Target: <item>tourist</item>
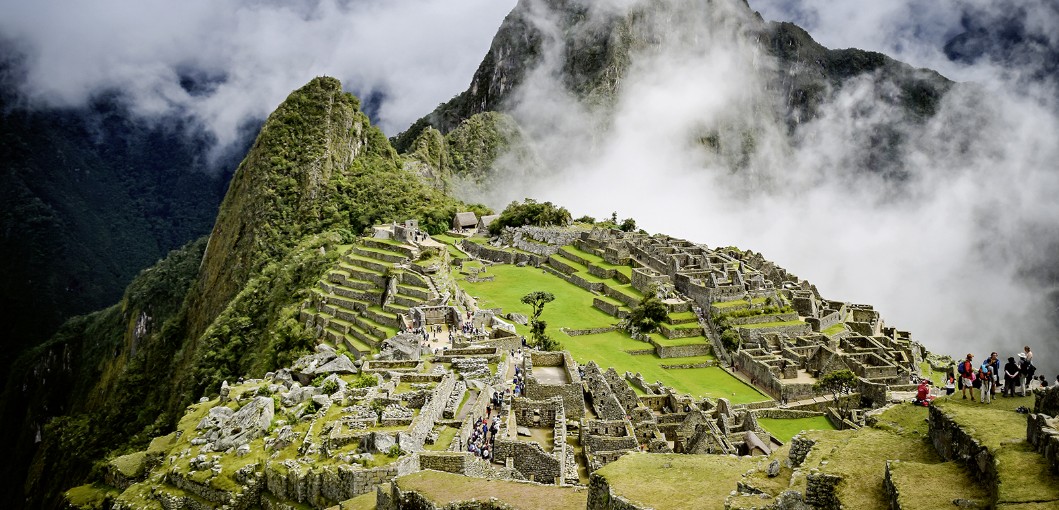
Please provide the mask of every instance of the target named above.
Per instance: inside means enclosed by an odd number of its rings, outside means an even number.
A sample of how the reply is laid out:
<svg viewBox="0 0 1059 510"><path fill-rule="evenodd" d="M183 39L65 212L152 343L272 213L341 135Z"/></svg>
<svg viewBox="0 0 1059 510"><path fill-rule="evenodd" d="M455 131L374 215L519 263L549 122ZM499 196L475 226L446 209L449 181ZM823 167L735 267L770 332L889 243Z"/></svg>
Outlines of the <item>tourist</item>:
<svg viewBox="0 0 1059 510"><path fill-rule="evenodd" d="M963 399L967 399L968 392L970 392L971 400L975 402L975 398L973 384L975 379L972 359L973 361L973 354L968 353L965 359L958 364L958 369L961 379Z"/></svg>
<svg viewBox="0 0 1059 510"><path fill-rule="evenodd" d="M1048 387L1048 383L1045 376L1041 375L1039 378L1041 388L1046 388Z"/></svg>
<svg viewBox="0 0 1059 510"><path fill-rule="evenodd" d="M984 404L987 403L991 403L993 380L992 365L991 361L988 359L981 364L979 369L978 378L980 385L980 402Z"/></svg>
<svg viewBox="0 0 1059 510"><path fill-rule="evenodd" d="M952 373L951 368L946 375L946 381L945 385L946 395L950 396L955 393L956 389L956 380L953 373Z"/></svg>
<svg viewBox="0 0 1059 510"><path fill-rule="evenodd" d="M1029 384L1033 381L1036 368L1032 363L1032 353L1027 345L1025 348L1025 352L1019 353L1020 361L1020 376L1022 384L1021 395L1025 396L1026 392L1029 388Z"/></svg>
<svg viewBox="0 0 1059 510"><path fill-rule="evenodd" d="M929 406L934 397L930 395L930 385L929 380L924 378L920 380L920 382L917 388L917 393L914 402L915 405Z"/></svg>
<svg viewBox="0 0 1059 510"><path fill-rule="evenodd" d="M1018 384L1019 380L1019 367L1014 357L1010 357L1004 367L1005 381L1002 396L1009 397L1015 397L1015 388Z"/></svg>
<svg viewBox="0 0 1059 510"><path fill-rule="evenodd" d="M991 397L995 397L999 385L1000 363L997 352L992 352L989 359L992 377L991 384Z"/></svg>

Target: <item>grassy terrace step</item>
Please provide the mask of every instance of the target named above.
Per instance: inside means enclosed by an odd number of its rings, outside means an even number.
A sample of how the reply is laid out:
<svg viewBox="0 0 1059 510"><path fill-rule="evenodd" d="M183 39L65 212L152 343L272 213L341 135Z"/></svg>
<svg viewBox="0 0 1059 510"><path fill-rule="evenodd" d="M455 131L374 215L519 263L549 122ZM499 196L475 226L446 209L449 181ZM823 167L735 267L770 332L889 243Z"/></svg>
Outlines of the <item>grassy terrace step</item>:
<svg viewBox="0 0 1059 510"><path fill-rule="evenodd" d="M676 325L694 323L698 323L698 318L694 312L689 311L687 312L679 312L671 313L667 316L666 323Z"/></svg>
<svg viewBox="0 0 1059 510"><path fill-rule="evenodd" d="M890 478L898 492L897 502L901 508L916 509L945 508L953 506L952 502L957 499L976 501L984 508L988 507L989 495L982 485L969 476L968 472L957 464L952 462L937 464L928 464L896 461L890 464ZM924 483L927 479L931 483Z"/></svg>
<svg viewBox="0 0 1059 510"><path fill-rule="evenodd" d="M396 328L382 324L362 314L358 316L358 320L369 327L380 331L386 334L386 338L390 338L397 334L398 330Z"/></svg>
<svg viewBox="0 0 1059 510"><path fill-rule="evenodd" d="M657 333L653 333L649 335L652 340L656 341L659 345L666 346L679 346L704 344L709 345L710 342L702 335L683 338L669 338Z"/></svg>
<svg viewBox="0 0 1059 510"><path fill-rule="evenodd" d="M350 266L355 267L362 267L373 271L379 274L383 274L393 266L393 264L387 262L383 262L376 259L362 256L350 253L346 255L343 260L345 262ZM343 264L343 268L347 265Z"/></svg>
<svg viewBox="0 0 1059 510"><path fill-rule="evenodd" d="M408 256L403 253L399 252L363 246L357 246L353 248L353 253L359 256L388 263L399 263L408 259Z"/></svg>
<svg viewBox="0 0 1059 510"><path fill-rule="evenodd" d="M847 331L847 329L844 323L839 323L834 325L823 330L821 333L828 336L832 336L842 332Z"/></svg>
<svg viewBox="0 0 1059 510"><path fill-rule="evenodd" d="M627 454L596 471L591 477L603 479L612 493L628 500L639 508L652 508L656 510L674 510L692 508L715 509L724 508L725 499L744 473L756 465L754 458L715 455L645 454Z"/></svg>
<svg viewBox="0 0 1059 510"><path fill-rule="evenodd" d="M625 265L617 265L608 263L601 257L592 253L582 250L573 245L566 245L562 249L586 261L590 264L599 268L608 270L612 269L621 273L627 278L631 278L632 271L632 267Z"/></svg>
<svg viewBox="0 0 1059 510"><path fill-rule="evenodd" d="M329 272L327 281L333 284L340 285L359 290L368 290L377 289L380 287L373 282L356 278L347 271L341 270L342 271L337 270Z"/></svg>
<svg viewBox="0 0 1059 510"><path fill-rule="evenodd" d="M362 355L369 353L373 350L370 345L358 338L352 335L332 330L328 330L333 332L336 336L344 342L346 348L352 351L356 351Z"/></svg>
<svg viewBox="0 0 1059 510"><path fill-rule="evenodd" d="M1052 473L1044 458L1034 451L1026 441L1026 416L1013 411L1019 405L1033 408L1033 397L995 398L992 404L984 404L961 399L957 393L950 397L935 400L935 405L959 425L962 430L977 440L992 453L998 465L997 505L1011 505L1047 502L1052 508L1059 507L1059 476Z"/></svg>
<svg viewBox="0 0 1059 510"><path fill-rule="evenodd" d="M801 467L803 473L817 468L823 473L840 476L844 481L838 485L837 494L844 508L852 508L868 510L890 510L884 490L885 467L888 460L934 464L940 463L941 459L927 441L926 407L901 404L890 409L881 414L875 427L867 427L858 431L808 431L803 435L817 442ZM793 488L804 491L806 481L802 478L794 481Z"/></svg>
<svg viewBox="0 0 1059 510"><path fill-rule="evenodd" d="M349 273L351 277L362 279L358 274L365 274L379 276L383 276L384 272L360 265L358 260L346 260L344 259L339 261L338 268Z"/></svg>

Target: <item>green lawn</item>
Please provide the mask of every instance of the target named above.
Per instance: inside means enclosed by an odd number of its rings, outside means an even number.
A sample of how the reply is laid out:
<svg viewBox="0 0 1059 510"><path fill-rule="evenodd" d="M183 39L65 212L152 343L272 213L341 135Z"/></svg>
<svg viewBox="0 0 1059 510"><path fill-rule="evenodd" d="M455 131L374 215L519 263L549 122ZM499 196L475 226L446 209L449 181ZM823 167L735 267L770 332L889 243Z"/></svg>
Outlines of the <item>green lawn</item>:
<svg viewBox="0 0 1059 510"><path fill-rule="evenodd" d="M587 329L613 325L618 320L591 306L594 294L542 270L527 267L523 268L510 265L491 266L488 273L496 277L493 281L473 283L458 282L464 289L479 300L479 306L485 308L501 307L504 312L530 313L530 307L520 302L522 296L539 289L555 294L556 300L546 305L542 319L548 322L548 331L578 362L583 363L593 360L603 369L614 367L621 375L626 371L641 373L648 382L660 381L678 392L701 396L729 398L733 403L745 403L764 400L769 398L716 367L693 369L667 370L661 365L681 363L681 358L668 358L664 360L654 355L631 355L624 351L652 349L650 344L638 341L619 331L572 337L559 331L560 327L575 329ZM666 345L706 342L704 336L689 339L665 340ZM518 332L528 336L530 329L526 326L516 325Z"/></svg>
<svg viewBox="0 0 1059 510"><path fill-rule="evenodd" d="M541 319L547 322L549 333L556 335L560 327L575 329L585 329L605 327L615 324L618 320L592 306L593 294L540 269L528 267L521 268L513 265L496 265L489 268L487 275L495 276L493 281L472 283L460 280L459 285L477 299L479 308L502 308L504 313L515 312L529 315L532 311L530 306L522 303L521 298L528 293L536 291L546 291L555 295L555 300L546 305ZM528 326L515 325L520 334L528 335L529 330Z"/></svg>
<svg viewBox="0 0 1059 510"><path fill-rule="evenodd" d="M815 417L786 419L760 418L758 421L761 426L780 440L786 442L803 430L833 430L834 428L830 421L824 416Z"/></svg>
<svg viewBox="0 0 1059 510"><path fill-rule="evenodd" d="M727 398L733 403L737 404L768 400L766 396L717 367L686 369L666 369L662 365L700 362L713 358L708 356L689 358L660 358L653 354L641 355L632 355L624 351L650 348L650 344L633 340L620 331L610 333L572 337L562 334L558 336L565 350L569 350L576 361L583 363L593 360L603 369L614 367L622 376L627 371L641 374L648 383L659 381L678 392L690 394L697 397Z"/></svg>

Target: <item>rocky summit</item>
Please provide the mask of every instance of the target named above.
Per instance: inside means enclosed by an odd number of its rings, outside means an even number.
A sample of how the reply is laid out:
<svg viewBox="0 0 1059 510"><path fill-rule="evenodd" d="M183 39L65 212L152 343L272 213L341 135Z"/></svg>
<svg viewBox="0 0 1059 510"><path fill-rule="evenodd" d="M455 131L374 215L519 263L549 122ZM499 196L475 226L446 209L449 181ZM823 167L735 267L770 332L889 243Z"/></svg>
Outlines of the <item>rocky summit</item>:
<svg viewBox="0 0 1059 510"><path fill-rule="evenodd" d="M996 391L955 388L959 364L868 304L839 299L749 246L717 246L638 229L634 218L573 218L566 205L526 198L498 211L469 200L501 187L518 190L558 157L541 146L529 88L547 84L551 96L575 98L587 113L586 131L613 120L638 58L730 46L735 66L754 71L737 113L698 122L685 134L697 157L753 184L751 157L758 143L793 148L810 136L801 131L856 79L860 100L882 104L887 114L853 166L883 180L901 178L897 125L922 126L937 113L942 96L964 86L873 52L825 49L796 25L768 22L738 0L664 0L602 9L574 0L521 1L505 19L467 89L389 140L336 78L317 77L289 95L266 120L230 183L210 235L187 243L138 275L114 306L69 320L53 337L13 362L0 416L13 450L5 469L10 505L31 508L191 510L392 509L812 509L1059 508L1059 390L1029 378L1012 378ZM584 135L586 151L600 141Z"/></svg>

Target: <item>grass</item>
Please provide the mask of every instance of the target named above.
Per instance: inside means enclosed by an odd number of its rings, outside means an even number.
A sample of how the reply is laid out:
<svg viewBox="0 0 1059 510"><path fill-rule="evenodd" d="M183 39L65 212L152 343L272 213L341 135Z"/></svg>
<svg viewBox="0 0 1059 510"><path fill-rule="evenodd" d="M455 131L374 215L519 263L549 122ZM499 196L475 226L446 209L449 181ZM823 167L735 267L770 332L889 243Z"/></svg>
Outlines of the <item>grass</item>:
<svg viewBox="0 0 1059 510"><path fill-rule="evenodd" d="M530 306L520 302L524 295L538 290L552 293L555 297L554 301L547 304L541 317L548 325L548 331L555 336L560 327L575 329L586 329L610 326L616 322L614 318L591 306L594 295L587 291L546 272L533 268L522 268L511 265L496 265L489 269L489 274L495 276L494 280L474 283L460 282L460 286L478 299L479 308L502 308L504 313L513 312L527 314L531 312ZM528 326L516 325L518 333L529 336Z"/></svg>
<svg viewBox="0 0 1059 510"><path fill-rule="evenodd" d="M375 491L372 491L339 503L336 507L332 507L333 509L342 510L375 510L377 501L377 495Z"/></svg>
<svg viewBox="0 0 1059 510"><path fill-rule="evenodd" d="M834 430L834 427L828 419L824 416L802 418L784 419L761 418L758 420L759 424L775 437L784 442L788 442L793 437L803 430Z"/></svg>
<svg viewBox="0 0 1059 510"><path fill-rule="evenodd" d="M558 332L555 336L580 364L593 360L604 370L613 366L621 376L626 372L640 373L649 384L658 381L680 393L686 393L698 397L728 398L731 402L737 404L768 400L768 397L719 368L715 367L676 370L666 369L664 365L707 360L713 357L675 358L660 358L655 354L633 355L624 351L652 349L650 344L633 339L622 331L572 337Z"/></svg>
<svg viewBox="0 0 1059 510"><path fill-rule="evenodd" d="M453 427L444 427L439 432L438 438L433 445L424 444L424 449L430 451L446 451L458 432L458 429Z"/></svg>
<svg viewBox="0 0 1059 510"><path fill-rule="evenodd" d="M995 454L998 465L999 478L997 499L999 503L1016 503L1049 502L1052 508L1059 507L1059 476L1052 474L1047 461L1026 442L1022 441L1015 444L1007 444Z"/></svg>
<svg viewBox="0 0 1059 510"><path fill-rule="evenodd" d="M977 500L983 508L988 507L989 495L982 485L970 477L966 469L954 462L935 464L926 464L910 462L896 462L891 464L891 479L898 490L898 503L900 508L918 509L937 508L951 508L953 499ZM929 479L930 483L923 483Z"/></svg>
<svg viewBox="0 0 1059 510"><path fill-rule="evenodd" d="M717 359L712 355L708 355L688 357L672 358L662 359L660 363L664 367L675 365L696 364L698 363L713 362Z"/></svg>
<svg viewBox="0 0 1059 510"><path fill-rule="evenodd" d="M415 491L433 503L436 508L464 506L456 503L474 500L487 501L494 498L514 509L525 510L551 510L557 508L585 508L587 504L587 489L581 488L534 484L511 481L474 478L448 473L433 471L421 471L416 473L397 478L395 482L402 491Z"/></svg>
<svg viewBox="0 0 1059 510"><path fill-rule="evenodd" d="M827 336L832 336L842 332L846 331L845 323L841 323L841 322L824 329L821 333Z"/></svg>
<svg viewBox="0 0 1059 510"><path fill-rule="evenodd" d="M605 478L614 495L623 497L643 508L649 507L658 510L672 510L688 508L724 509L724 501L742 475L756 464L754 459L713 455L649 454L630 453L592 473Z"/></svg>
<svg viewBox="0 0 1059 510"><path fill-rule="evenodd" d="M944 387L946 373L942 371L934 371L928 362L922 361L919 366L920 368L920 373L921 377L925 377L931 380L932 383L937 387Z"/></svg>
<svg viewBox="0 0 1059 510"><path fill-rule="evenodd" d="M87 510L103 509L104 503L107 499L116 497L121 492L114 488L100 484L88 484L69 489L65 494L67 500L72 507Z"/></svg>
<svg viewBox="0 0 1059 510"><path fill-rule="evenodd" d="M819 466L821 471L843 477L843 481L838 488L838 495L845 508L888 510L889 508L883 485L886 460L896 460L932 464L941 462L934 450L923 438L911 438L898 436L888 431L870 428L857 431L820 431L806 433L818 439L818 444L807 460L811 458L810 467L826 460L828 464Z"/></svg>
<svg viewBox="0 0 1059 510"><path fill-rule="evenodd" d="M680 338L673 338L671 339L657 333L653 333L649 335L652 340L656 341L659 345L672 347L675 346L681 346L705 344L709 345L709 341L703 336L696 336Z"/></svg>

